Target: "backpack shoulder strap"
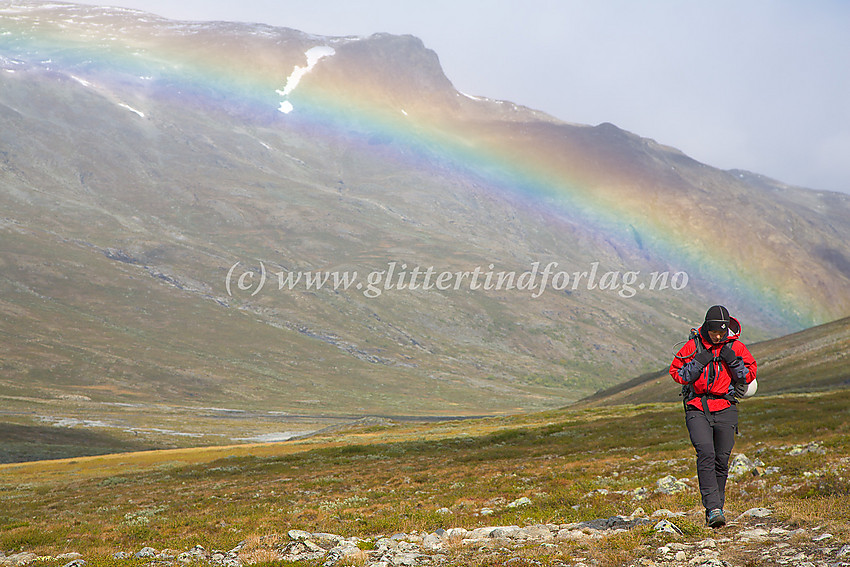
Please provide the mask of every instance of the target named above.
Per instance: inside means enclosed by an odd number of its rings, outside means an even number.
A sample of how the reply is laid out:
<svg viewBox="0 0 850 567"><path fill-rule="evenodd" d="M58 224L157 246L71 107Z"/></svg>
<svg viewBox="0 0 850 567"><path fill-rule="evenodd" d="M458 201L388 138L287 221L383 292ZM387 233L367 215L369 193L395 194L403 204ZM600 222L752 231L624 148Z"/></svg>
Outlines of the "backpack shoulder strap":
<svg viewBox="0 0 850 567"><path fill-rule="evenodd" d="M695 353L699 353L705 350L705 348L699 335L699 331L696 329L691 329L689 337L694 343L695 349Z"/></svg>
<svg viewBox="0 0 850 567"><path fill-rule="evenodd" d="M699 333L697 329L692 328L690 331L688 341L693 341L694 345L694 355L698 354L704 350L706 350L699 336ZM683 405L685 410L687 410L688 402L696 397L692 384L683 384L680 395L683 399Z"/></svg>

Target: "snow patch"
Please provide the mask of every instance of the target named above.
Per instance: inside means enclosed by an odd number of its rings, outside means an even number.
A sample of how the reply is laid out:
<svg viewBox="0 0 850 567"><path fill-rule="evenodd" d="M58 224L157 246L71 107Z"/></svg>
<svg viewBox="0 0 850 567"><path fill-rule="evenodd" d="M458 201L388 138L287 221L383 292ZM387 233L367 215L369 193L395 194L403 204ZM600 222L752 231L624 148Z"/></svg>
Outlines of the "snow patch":
<svg viewBox="0 0 850 567"><path fill-rule="evenodd" d="M41 4L37 5L16 5L0 8L0 13L19 13L51 9L68 7L68 4Z"/></svg>
<svg viewBox="0 0 850 567"><path fill-rule="evenodd" d="M490 100L485 97L480 97L471 95L461 92L458 93L463 96L472 100L479 101L485 101Z"/></svg>
<svg viewBox="0 0 850 567"><path fill-rule="evenodd" d="M133 108L130 106L124 103L118 103L118 107L119 106L128 110L134 113L143 118L145 117L145 114L138 110Z"/></svg>
<svg viewBox="0 0 850 567"><path fill-rule="evenodd" d="M82 85L89 88L93 87L91 83L83 79L73 75L71 75L71 78Z"/></svg>
<svg viewBox="0 0 850 567"><path fill-rule="evenodd" d="M307 164L304 161L300 159L289 154L284 153L285 157L294 161L300 165L305 166L306 168Z"/></svg>
<svg viewBox="0 0 850 567"><path fill-rule="evenodd" d="M22 67L26 64L23 61L16 59L11 59L7 58L0 54L0 64L6 68L15 66Z"/></svg>
<svg viewBox="0 0 850 567"><path fill-rule="evenodd" d="M322 58L332 56L336 53L335 49L329 46L316 46L306 51L307 63L306 67L295 66L292 72L287 79L283 90L276 90L276 93L285 98L289 96L295 89L303 77L314 68L314 67ZM289 101L283 100L280 105L279 111L287 114L295 109Z"/></svg>
<svg viewBox="0 0 850 567"><path fill-rule="evenodd" d="M312 48L305 53L307 60L307 67L296 66L288 78L285 86L283 90L278 90L277 93L285 97L289 95L297 86L300 81L322 58L334 55L336 50L329 46L318 46Z"/></svg>
<svg viewBox="0 0 850 567"><path fill-rule="evenodd" d="M322 37L321 39L324 39L331 43L348 43L357 41L361 41L365 40L369 36L342 36L340 37L326 38Z"/></svg>

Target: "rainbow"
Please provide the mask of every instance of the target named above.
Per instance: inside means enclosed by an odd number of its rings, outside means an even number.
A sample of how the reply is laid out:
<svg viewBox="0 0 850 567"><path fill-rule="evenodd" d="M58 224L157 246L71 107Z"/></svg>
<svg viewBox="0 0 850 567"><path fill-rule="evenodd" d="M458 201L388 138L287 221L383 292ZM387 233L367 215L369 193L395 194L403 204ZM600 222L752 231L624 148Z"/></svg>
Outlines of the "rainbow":
<svg viewBox="0 0 850 567"><path fill-rule="evenodd" d="M802 286L776 278L775 274L748 269L746 258L740 258L732 265L728 259L735 254L732 247L715 248L694 237L691 231L670 220L667 211L654 212L645 206L641 195L632 195L625 190L603 192L591 182L592 172L563 169L556 160L544 159L507 143L471 144L463 132L452 129L451 125L427 121L411 125L409 117L372 108L368 101L359 101L358 116L365 119L364 135L379 133L423 155L437 158L463 172L484 180L491 191L557 216L579 222L590 230L634 247L644 247L677 269L711 280L711 288L724 294L717 302L757 310L769 319L779 317L790 330L804 328L833 319L815 306L805 306ZM321 92L304 90L296 108L305 108L306 121L328 127L345 124L353 106L350 97L342 104Z"/></svg>
<svg viewBox="0 0 850 567"><path fill-rule="evenodd" d="M480 181L496 193L582 225L637 249L642 247L671 265L711 282L713 288L725 290L721 300L732 308L740 304L780 319L787 329L799 329L835 318L829 307L806 300L805 284L782 275L779 265L753 266L733 245L711 246L674 218L669 208L650 206L645 192L637 191L627 177L600 184L598 170L563 162L556 149L542 150L458 121L444 119L423 107L405 109L386 107L374 85L342 93L318 81L303 79L307 70L302 68L301 81L283 94L297 59L303 67L307 45L291 49L289 63L273 56L276 36L268 29L253 40L257 46L252 65L245 65L245 57L231 55L227 47L196 48L205 42L210 29L202 24L185 24L187 33L158 35L150 19L135 23L125 14L114 15L97 26L75 18L89 7L69 6L42 10L37 18L34 8L7 8L0 10L0 77L34 69L67 75L85 83L142 92L147 96L170 97L212 107L226 105L229 111L274 125L346 133L356 143L376 134L386 136L424 160L433 160ZM350 39L321 40L314 37L312 45L325 47L324 57L332 58L334 45L341 50ZM322 61L311 62L320 70ZM130 31L117 33L125 25Z"/></svg>

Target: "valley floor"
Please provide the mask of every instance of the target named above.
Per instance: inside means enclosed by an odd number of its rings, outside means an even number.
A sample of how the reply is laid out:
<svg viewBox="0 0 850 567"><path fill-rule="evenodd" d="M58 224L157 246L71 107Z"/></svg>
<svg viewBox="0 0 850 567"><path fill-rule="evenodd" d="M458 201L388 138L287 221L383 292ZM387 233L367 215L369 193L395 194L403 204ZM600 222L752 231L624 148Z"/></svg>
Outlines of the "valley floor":
<svg viewBox="0 0 850 567"><path fill-rule="evenodd" d="M0 466L0 564L5 565L142 565L216 564L309 565L588 565L815 565L850 565L850 390L826 393L756 398L741 406L741 432L727 494L729 525L719 530L705 529L695 477L694 460L678 403L581 410L562 410L500 418L427 424L377 424L283 443L156 451Z"/></svg>

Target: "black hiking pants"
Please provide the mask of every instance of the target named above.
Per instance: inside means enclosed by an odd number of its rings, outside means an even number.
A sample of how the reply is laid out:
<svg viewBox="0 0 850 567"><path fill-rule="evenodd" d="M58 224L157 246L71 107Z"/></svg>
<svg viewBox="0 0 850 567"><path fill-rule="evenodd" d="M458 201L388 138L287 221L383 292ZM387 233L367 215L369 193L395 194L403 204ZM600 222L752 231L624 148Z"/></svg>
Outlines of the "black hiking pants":
<svg viewBox="0 0 850 567"><path fill-rule="evenodd" d="M708 412L708 418L702 410L689 410L685 412L685 418L691 441L696 451L697 471L702 502L707 511L717 508L723 509L725 502L725 491L730 455L734 444L738 421L738 409L733 405L728 408L717 412Z"/></svg>

